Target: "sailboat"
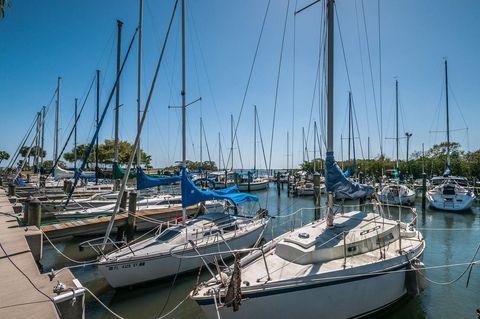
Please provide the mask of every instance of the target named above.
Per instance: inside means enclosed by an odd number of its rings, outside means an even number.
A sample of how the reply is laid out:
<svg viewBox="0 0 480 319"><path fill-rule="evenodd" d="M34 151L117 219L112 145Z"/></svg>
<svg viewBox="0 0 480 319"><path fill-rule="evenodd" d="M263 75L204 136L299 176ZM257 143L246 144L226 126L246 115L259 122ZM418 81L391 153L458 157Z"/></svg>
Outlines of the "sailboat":
<svg viewBox="0 0 480 319"><path fill-rule="evenodd" d="M334 215L334 194L341 186L345 192L358 195L370 191L366 185L353 184L345 178L334 158L333 147L333 46L334 20L334 0L327 0L327 42L328 50L327 85L327 132L326 183L328 198L326 217L279 236L235 262L230 269L197 286L190 295L211 318L349 318L363 316L384 308L401 298L406 292L407 269L420 261L426 244L421 234L412 223L407 224L370 211L352 211ZM376 204L377 211L382 209Z"/></svg>
<svg viewBox="0 0 480 319"><path fill-rule="evenodd" d="M103 256L98 263L98 268L112 287L116 288L164 278L180 273L194 270L201 266L203 262L212 263L217 260L211 258L203 259L197 255L198 251L209 253L230 249L241 249L254 246L260 242L267 223L265 210L261 209L255 214L249 216L242 213L238 205L258 201L258 197L244 193L238 193L238 188L234 186L221 190L211 190L205 191L196 187L194 183L188 176L186 168L186 128L185 33L185 1L181 0L182 21L182 150L181 188L182 192L182 224L167 229L155 236L125 247ZM223 200L228 202L232 208L232 215L226 211L215 213L209 213L194 219L187 221L186 214L186 207L210 200ZM135 143L135 149L138 150L139 135L148 109L148 100ZM133 161L133 153L126 168L128 172ZM120 189L125 188L127 176L125 175ZM117 201L112 217L112 222L118 208ZM183 260L178 259L175 255L191 257ZM177 1L171 19L175 16ZM231 254L220 254L221 257L227 257Z"/></svg>
<svg viewBox="0 0 480 319"><path fill-rule="evenodd" d="M416 195L415 191L411 189L407 186L401 183L399 172L399 114L398 91L398 80L395 81L396 103L396 138L395 136L396 144L396 164L394 173L396 178L394 180L390 180L380 191L377 195L380 201L385 204L396 205L413 205L415 202Z"/></svg>
<svg viewBox="0 0 480 319"><path fill-rule="evenodd" d="M430 206L436 209L447 211L464 211L470 209L476 197L474 193L466 187L468 184L466 178L462 177L452 176L450 166L450 134L449 111L448 88L448 67L446 59L444 63L445 67L446 102L447 146L447 159L446 168L443 177L436 177L432 178L433 188L427 192L426 196L430 204Z"/></svg>
<svg viewBox="0 0 480 319"><path fill-rule="evenodd" d="M238 184L239 191L255 191L262 190L266 189L269 185L269 179L267 178L258 176L256 164L256 138L258 117L257 108L255 104L254 109L254 160L253 171L249 171L245 174L240 174L240 180Z"/></svg>

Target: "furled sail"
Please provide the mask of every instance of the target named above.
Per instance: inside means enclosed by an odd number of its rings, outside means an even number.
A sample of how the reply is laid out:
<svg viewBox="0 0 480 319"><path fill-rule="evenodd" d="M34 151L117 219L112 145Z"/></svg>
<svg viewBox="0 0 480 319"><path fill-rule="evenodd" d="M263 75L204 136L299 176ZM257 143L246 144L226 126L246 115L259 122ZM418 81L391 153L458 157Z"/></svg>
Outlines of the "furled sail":
<svg viewBox="0 0 480 319"><path fill-rule="evenodd" d="M117 164L119 163L113 163L113 179L122 179L124 175L125 171L126 170L122 168ZM133 178L136 177L136 171L132 169L129 174L129 178Z"/></svg>
<svg viewBox="0 0 480 319"><path fill-rule="evenodd" d="M228 200L235 204L242 204L248 202L255 202L259 200L257 196L245 193L239 193L233 192L237 188L230 187L226 189L217 191L213 190L202 190L195 186L193 182L187 175L186 171L182 170L181 188L182 190L182 207L186 207L197 204L197 203L210 200Z"/></svg>
<svg viewBox="0 0 480 319"><path fill-rule="evenodd" d="M337 194L337 196L346 199L356 199L363 198L372 194L374 190L372 186L352 182L347 179L338 165L335 161L333 152L327 152L326 157L326 188L327 192L333 192Z"/></svg>
<svg viewBox="0 0 480 319"><path fill-rule="evenodd" d="M181 180L181 176L153 176L145 174L143 170L139 167L137 167L137 174L136 178L137 182L137 189L139 190L153 187L165 185L169 185L177 182Z"/></svg>

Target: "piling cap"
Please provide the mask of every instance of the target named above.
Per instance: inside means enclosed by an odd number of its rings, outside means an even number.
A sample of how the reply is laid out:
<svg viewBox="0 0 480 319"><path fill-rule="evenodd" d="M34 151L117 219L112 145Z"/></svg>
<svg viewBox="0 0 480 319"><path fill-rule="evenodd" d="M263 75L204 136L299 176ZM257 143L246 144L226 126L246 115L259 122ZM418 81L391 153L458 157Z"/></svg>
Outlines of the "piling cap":
<svg viewBox="0 0 480 319"><path fill-rule="evenodd" d="M41 204L41 201L37 198L34 197L31 201L30 199L30 204Z"/></svg>

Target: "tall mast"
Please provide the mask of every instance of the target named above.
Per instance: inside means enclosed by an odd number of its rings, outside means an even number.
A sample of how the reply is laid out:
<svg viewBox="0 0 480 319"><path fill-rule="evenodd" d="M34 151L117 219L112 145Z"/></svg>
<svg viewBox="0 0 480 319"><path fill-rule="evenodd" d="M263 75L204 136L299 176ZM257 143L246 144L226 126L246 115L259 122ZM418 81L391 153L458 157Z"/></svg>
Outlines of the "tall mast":
<svg viewBox="0 0 480 319"><path fill-rule="evenodd" d="M99 119L100 89L100 70L96 70L96 128L98 131L99 123ZM98 166L99 154L98 155L99 149L99 140L98 135L97 133L95 148L95 181L97 185L98 183L98 176L99 170Z"/></svg>
<svg viewBox="0 0 480 319"><path fill-rule="evenodd" d="M450 133L449 126L450 128L449 117L449 107L448 88L448 74L447 61L446 59L444 63L445 65L445 80L446 100L446 114L447 134L447 166L450 167Z"/></svg>
<svg viewBox="0 0 480 319"><path fill-rule="evenodd" d="M314 123L314 134L313 138L314 142L314 149L313 160L313 164L314 172L316 172L316 141L317 129L317 125L315 120Z"/></svg>
<svg viewBox="0 0 480 319"><path fill-rule="evenodd" d="M121 64L121 37L123 22L117 19L117 50L116 73L118 78L117 82L116 91L116 100L114 124L115 139L114 144L114 163L118 164L119 158L118 160L119 144L119 119L120 97L120 80L119 76Z"/></svg>
<svg viewBox="0 0 480 319"><path fill-rule="evenodd" d="M186 171L186 59L185 48L186 44L185 29L185 0L182 0L182 14L181 18L182 26L182 83L182 89L181 93L182 97L182 164L183 174L186 174L185 169ZM186 212L186 208L182 208L182 223L185 223L187 217Z"/></svg>
<svg viewBox="0 0 480 319"><path fill-rule="evenodd" d="M352 116L351 97L351 91L349 91L348 100L348 127L348 153L348 165L350 165L351 157L350 148L351 150L351 138L352 120Z"/></svg>
<svg viewBox="0 0 480 319"><path fill-rule="evenodd" d="M45 124L46 110L46 106L43 106L42 108L42 112L41 129L41 140L40 145L41 149L40 164L40 169L43 165L43 159L44 141L44 134Z"/></svg>
<svg viewBox="0 0 480 319"><path fill-rule="evenodd" d="M302 149L303 163L305 163L305 148L306 150L305 141L305 131L303 126L302 129Z"/></svg>
<svg viewBox="0 0 480 319"><path fill-rule="evenodd" d="M254 163L253 168L256 173L256 140L257 126L256 128L257 122L257 108L255 104L254 107Z"/></svg>
<svg viewBox="0 0 480 319"><path fill-rule="evenodd" d="M231 150L230 148L231 156L231 169L233 172L234 158L234 123L233 114L231 114Z"/></svg>
<svg viewBox="0 0 480 319"><path fill-rule="evenodd" d="M141 78L142 56L142 35L143 13L143 0L139 0L139 14L138 37L138 58L137 81L137 134L140 130L141 112ZM137 151L137 158L136 160L138 168L141 162L141 149L139 144Z"/></svg>
<svg viewBox="0 0 480 319"><path fill-rule="evenodd" d="M286 155L287 159L286 161L287 167L286 165L287 172L289 168L289 133L287 130L287 141L286 139L287 145L287 157Z"/></svg>
<svg viewBox="0 0 480 319"><path fill-rule="evenodd" d="M202 155L203 142L202 144L203 136L203 121L201 116L200 119L200 151L200 169L202 169L203 164L202 157L203 153Z"/></svg>
<svg viewBox="0 0 480 319"><path fill-rule="evenodd" d="M61 77L57 77L57 92L56 99L55 118L54 139L54 143L53 160L54 164L57 159L58 154L59 136L59 118L60 98L60 87Z"/></svg>
<svg viewBox="0 0 480 319"><path fill-rule="evenodd" d="M397 79L395 84L396 96L396 140L396 168L398 171L399 165L399 112L398 93L398 81Z"/></svg>
<svg viewBox="0 0 480 319"><path fill-rule="evenodd" d="M334 104L333 97L334 89L333 91L334 79L334 9L334 0L328 0L327 3L327 58L328 63L327 66L327 152L333 152L334 147L333 132L334 116L333 112ZM328 195L328 204L326 218L327 227L333 227L333 192L330 191Z"/></svg>
<svg viewBox="0 0 480 319"><path fill-rule="evenodd" d="M220 132L218 132L218 168L220 171L221 167L221 143Z"/></svg>
<svg viewBox="0 0 480 319"><path fill-rule="evenodd" d="M76 172L77 164L77 115L77 107L78 99L76 98L75 97L74 110L75 123L74 130L74 166Z"/></svg>

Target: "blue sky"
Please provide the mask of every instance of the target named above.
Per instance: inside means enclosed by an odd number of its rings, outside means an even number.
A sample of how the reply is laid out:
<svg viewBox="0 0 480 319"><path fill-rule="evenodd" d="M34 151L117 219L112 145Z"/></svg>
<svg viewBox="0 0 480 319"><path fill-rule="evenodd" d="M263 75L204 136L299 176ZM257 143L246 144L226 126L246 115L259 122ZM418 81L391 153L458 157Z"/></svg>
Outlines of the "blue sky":
<svg viewBox="0 0 480 319"><path fill-rule="evenodd" d="M400 132L412 131L411 150L420 150L423 142L426 148L444 139L444 133L430 133L445 128L443 58L448 57L450 87L451 129L470 128L453 132L452 139L461 143L464 149L480 149L479 130L475 120L480 116L478 105L480 34L480 1L428 0L381 0L380 5L380 38L378 31L378 0L366 0L358 0L337 0L335 72L335 151L340 159L340 134L347 135L347 97L349 89L338 26L339 20L364 155L367 156L367 137L370 136L372 157L379 154L379 138L374 101L380 109L379 38L381 43L383 126L384 138L394 136L394 78L399 80L402 115ZM116 34L116 19L123 20L123 54L136 26L138 17L138 3L134 1L12 1L12 7L0 24L0 107L1 113L0 148L13 153L37 111L49 102L55 89L57 76L62 76L61 115L62 142L66 137L72 119L74 98L84 96L97 68L102 71L101 108L105 106L107 95L114 82ZM230 141L230 113L237 121L265 9L268 0L224 1L187 1L187 102L202 97L202 101L188 108L187 159L199 160L199 117L203 116L211 159L218 162L218 132L222 135L222 148L227 151ZM302 159L301 132L310 126L309 149L313 151L311 119L319 120L318 95L314 98L313 114L310 118L317 66L322 10L320 3L294 18L293 9L308 4L309 0L290 0L278 94L271 168L286 167L287 130L292 140L293 91L295 98L294 139L293 157L296 166ZM253 104L258 106L264 143L268 162L272 127L276 83L284 21L288 0L276 0L271 3L259 52L238 130L243 166L247 168L253 165ZM142 146L153 158L154 166L164 166L181 159L180 112L167 106L180 104L180 19L177 15L142 138ZM147 94L174 1L144 0L143 102ZM136 128L136 88L137 48L134 47L122 77L120 131L120 137L133 142ZM87 143L92 137L95 108L93 94L89 99L79 125L79 142ZM47 119L46 143L47 157L51 157L53 140L53 104ZM100 135L100 139L113 138L113 108L110 108ZM384 139L384 150L387 156L394 157L393 141ZM294 35L295 39L295 92L293 88ZM400 157L405 157L405 140L401 141ZM235 151L235 167L240 167L239 152ZM257 159L262 159L259 143ZM258 160L257 167L264 167L263 161ZM371 73L368 54L370 49Z"/></svg>

